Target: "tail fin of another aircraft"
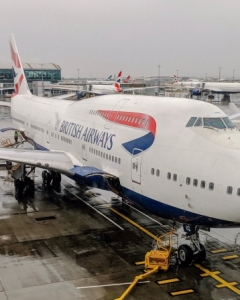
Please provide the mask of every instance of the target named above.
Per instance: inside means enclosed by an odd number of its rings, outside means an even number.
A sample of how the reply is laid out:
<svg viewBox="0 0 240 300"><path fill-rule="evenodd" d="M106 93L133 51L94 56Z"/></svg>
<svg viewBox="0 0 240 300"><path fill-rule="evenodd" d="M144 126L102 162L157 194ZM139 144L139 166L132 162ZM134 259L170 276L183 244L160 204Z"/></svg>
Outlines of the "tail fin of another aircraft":
<svg viewBox="0 0 240 300"><path fill-rule="evenodd" d="M120 88L120 83L118 82L117 81L114 85L117 92L121 93L122 91L121 86Z"/></svg>
<svg viewBox="0 0 240 300"><path fill-rule="evenodd" d="M177 83L178 81L178 79L176 75L174 75L174 83Z"/></svg>
<svg viewBox="0 0 240 300"><path fill-rule="evenodd" d="M118 74L116 81L116 82L120 82L121 80L122 75L122 71L121 70Z"/></svg>
<svg viewBox="0 0 240 300"><path fill-rule="evenodd" d="M126 79L125 77L125 80L123 80L124 83L128 83L130 78L130 74L129 77L128 75Z"/></svg>
<svg viewBox="0 0 240 300"><path fill-rule="evenodd" d="M112 75L110 75L106 80L106 81L110 81L112 77Z"/></svg>
<svg viewBox="0 0 240 300"><path fill-rule="evenodd" d="M15 41L14 36L11 34L9 37L10 44L10 48L12 61L12 68L14 79L15 96L17 94L27 95L31 95L28 85L22 66Z"/></svg>

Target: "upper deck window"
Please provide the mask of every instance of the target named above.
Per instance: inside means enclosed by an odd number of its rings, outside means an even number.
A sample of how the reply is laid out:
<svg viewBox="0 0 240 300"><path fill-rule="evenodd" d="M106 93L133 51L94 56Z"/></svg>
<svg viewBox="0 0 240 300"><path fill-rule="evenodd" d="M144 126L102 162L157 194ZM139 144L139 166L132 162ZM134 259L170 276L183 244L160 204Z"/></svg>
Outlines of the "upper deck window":
<svg viewBox="0 0 240 300"><path fill-rule="evenodd" d="M192 127L195 122L197 119L197 117L191 117L186 126L187 127Z"/></svg>
<svg viewBox="0 0 240 300"><path fill-rule="evenodd" d="M221 118L204 118L204 126L207 127L211 127L215 128L222 129L226 128Z"/></svg>
<svg viewBox="0 0 240 300"><path fill-rule="evenodd" d="M224 121L228 128L234 128L235 127L231 120L227 117L222 119L224 120Z"/></svg>

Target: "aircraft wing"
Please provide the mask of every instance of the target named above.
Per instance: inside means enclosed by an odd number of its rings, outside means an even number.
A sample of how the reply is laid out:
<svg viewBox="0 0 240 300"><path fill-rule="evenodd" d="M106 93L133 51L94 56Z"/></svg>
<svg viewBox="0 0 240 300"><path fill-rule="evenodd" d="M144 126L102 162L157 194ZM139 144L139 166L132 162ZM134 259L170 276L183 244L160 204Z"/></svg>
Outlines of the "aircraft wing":
<svg viewBox="0 0 240 300"><path fill-rule="evenodd" d="M208 89L205 88L201 90L204 92L211 92L215 93L213 92L218 93L224 93L224 90L217 88L206 88Z"/></svg>
<svg viewBox="0 0 240 300"><path fill-rule="evenodd" d="M236 118L240 117L240 112L239 110L234 103L229 103L230 113L230 115L228 117L232 120L236 119Z"/></svg>
<svg viewBox="0 0 240 300"><path fill-rule="evenodd" d="M52 97L51 98L62 100L72 98L70 97L76 96L76 93L68 93L70 94L65 94Z"/></svg>
<svg viewBox="0 0 240 300"><path fill-rule="evenodd" d="M137 90L143 90L157 88L162 86L151 86L149 87L143 87L129 88L123 89L123 92L127 92Z"/></svg>
<svg viewBox="0 0 240 300"><path fill-rule="evenodd" d="M10 149L0 148L0 160L3 160L23 164L29 165L45 169L52 171L63 173L69 175L73 175L75 174L82 177L88 177L96 175L100 175L106 177L116 177L109 173L97 168L89 166L75 166L70 156L66 153L58 151L46 151L23 149Z"/></svg>
<svg viewBox="0 0 240 300"><path fill-rule="evenodd" d="M11 107L11 102L4 101L0 101L0 106Z"/></svg>

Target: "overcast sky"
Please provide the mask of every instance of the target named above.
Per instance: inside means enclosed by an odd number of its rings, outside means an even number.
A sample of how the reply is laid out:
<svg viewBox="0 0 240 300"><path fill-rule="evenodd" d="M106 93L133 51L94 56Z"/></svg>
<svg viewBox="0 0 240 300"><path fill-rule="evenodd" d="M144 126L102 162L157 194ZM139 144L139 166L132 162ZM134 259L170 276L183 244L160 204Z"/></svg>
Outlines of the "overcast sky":
<svg viewBox="0 0 240 300"><path fill-rule="evenodd" d="M235 69L235 78L240 78L240 0L113 0L0 0L1 7L0 30L0 62L10 62L8 39L10 33L14 34L22 62L42 63L53 62L60 65L63 77L76 77L78 68L80 77L105 77L123 70L123 76L149 76L158 75L158 65L161 64L161 75L175 75L177 69L179 76L193 76L200 77L211 76L218 77L219 67L221 67L221 77L232 77Z"/></svg>

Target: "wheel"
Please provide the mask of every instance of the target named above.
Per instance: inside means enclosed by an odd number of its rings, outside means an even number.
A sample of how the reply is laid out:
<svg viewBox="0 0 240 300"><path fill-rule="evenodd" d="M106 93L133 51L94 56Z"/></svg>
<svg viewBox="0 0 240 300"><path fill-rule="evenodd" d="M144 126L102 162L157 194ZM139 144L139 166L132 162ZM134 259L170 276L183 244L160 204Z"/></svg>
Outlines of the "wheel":
<svg viewBox="0 0 240 300"><path fill-rule="evenodd" d="M182 265L188 266L191 263L193 259L193 252L191 248L189 247L191 246L185 245L180 245L178 249L178 257Z"/></svg>
<svg viewBox="0 0 240 300"><path fill-rule="evenodd" d="M35 187L34 182L31 178L28 183L28 187L27 190L30 196L33 196L34 195Z"/></svg>
<svg viewBox="0 0 240 300"><path fill-rule="evenodd" d="M206 252L205 248L201 243L200 246L201 251L197 254L196 255L194 259L194 261L198 263L202 263L206 258Z"/></svg>
<svg viewBox="0 0 240 300"><path fill-rule="evenodd" d="M15 189L15 199L19 201L17 202L21 202L23 193L24 185L24 183L20 180L19 179L14 181Z"/></svg>
<svg viewBox="0 0 240 300"><path fill-rule="evenodd" d="M57 172L56 173L54 172L52 176L55 184L59 184L61 181L61 174Z"/></svg>

